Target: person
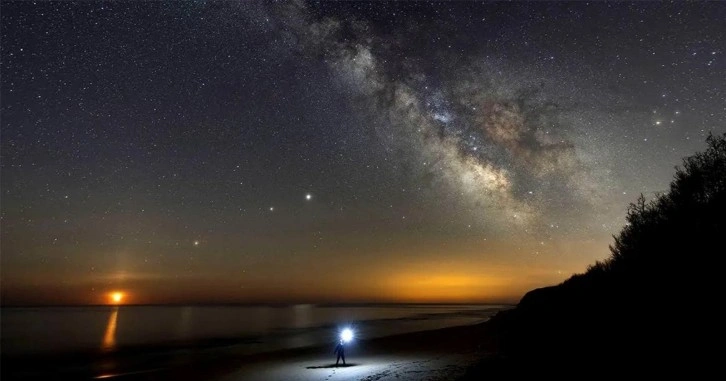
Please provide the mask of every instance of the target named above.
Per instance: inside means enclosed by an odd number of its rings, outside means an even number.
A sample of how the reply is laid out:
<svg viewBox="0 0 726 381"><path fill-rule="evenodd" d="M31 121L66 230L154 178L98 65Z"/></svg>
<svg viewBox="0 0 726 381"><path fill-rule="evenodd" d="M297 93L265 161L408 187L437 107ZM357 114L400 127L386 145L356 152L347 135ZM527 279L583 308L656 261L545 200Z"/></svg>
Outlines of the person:
<svg viewBox="0 0 726 381"><path fill-rule="evenodd" d="M337 354L336 365L337 367L339 362L342 358L343 364L344 365L346 365L345 358L345 351L344 342L345 341L341 340L340 341L335 348L334 353Z"/></svg>

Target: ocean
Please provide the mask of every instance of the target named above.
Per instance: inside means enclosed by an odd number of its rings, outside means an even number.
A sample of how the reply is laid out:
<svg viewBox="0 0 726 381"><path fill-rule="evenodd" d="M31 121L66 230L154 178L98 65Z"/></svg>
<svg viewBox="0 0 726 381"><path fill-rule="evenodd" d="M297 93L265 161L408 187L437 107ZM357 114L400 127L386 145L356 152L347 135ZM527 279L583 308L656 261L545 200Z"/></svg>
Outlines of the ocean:
<svg viewBox="0 0 726 381"><path fill-rule="evenodd" d="M485 321L499 311L511 307L504 305L421 305L403 304L371 305L317 305L306 304L281 306L265 305L243 306L121 306L0 308L0 353L2 357L2 379L15 380L79 379L126 378L161 369L170 369L189 362L200 363L279 350L326 345L334 346L342 329L349 328L354 331L353 347L357 341L398 334L479 323Z"/></svg>
<svg viewBox="0 0 726 381"><path fill-rule="evenodd" d="M335 342L340 328L351 327L357 339L362 339L483 322L497 312L509 306L502 305L422 305L400 304L376 305L303 305L273 306L122 306L1 308L0 343L3 355L21 355L100 352L104 353L142 348L167 348L233 346L246 353L311 346Z"/></svg>

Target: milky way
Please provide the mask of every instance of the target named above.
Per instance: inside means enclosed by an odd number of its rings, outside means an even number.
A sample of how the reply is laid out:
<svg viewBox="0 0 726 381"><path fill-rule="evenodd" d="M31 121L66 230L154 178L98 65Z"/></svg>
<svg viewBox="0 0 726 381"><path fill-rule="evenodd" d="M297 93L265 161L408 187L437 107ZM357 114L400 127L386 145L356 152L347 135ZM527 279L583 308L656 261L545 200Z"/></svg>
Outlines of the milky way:
<svg viewBox="0 0 726 381"><path fill-rule="evenodd" d="M350 90L358 95L365 111L379 118L377 126L387 140L402 147L409 155L400 159L420 162L419 176L430 175L455 194L474 204L469 206L471 213L481 218L481 222L500 231L517 226L536 230L547 225L547 221L561 220L556 211L571 209L579 210L578 224L583 216L604 212L596 209L603 196L597 192L615 180L606 176L593 176L589 167L582 162L579 152L590 147L578 147L567 137L576 128L563 121L563 113L574 114L587 105L570 105L551 89L554 79L527 72L519 74L487 57L472 55L466 63L451 67L445 54L440 58L428 51L413 51L402 57L398 52L408 39L427 34L426 27L415 27L398 36L378 36L361 20L330 17L314 22L302 3L295 3L282 10L283 29L295 33L303 51L323 58ZM576 97L571 88L566 90L567 98ZM557 75L557 81L569 81Z"/></svg>
<svg viewBox="0 0 726 381"><path fill-rule="evenodd" d="M515 301L530 288L556 283L608 254L608 245L623 224L626 207L642 193L647 199L666 189L680 159L704 148L707 134L726 132L726 76L724 70L726 5L722 3L639 3L309 2L18 2L2 2L1 131L2 251L3 299L15 303L98 303L109 290L124 290L128 302L367 301Z"/></svg>

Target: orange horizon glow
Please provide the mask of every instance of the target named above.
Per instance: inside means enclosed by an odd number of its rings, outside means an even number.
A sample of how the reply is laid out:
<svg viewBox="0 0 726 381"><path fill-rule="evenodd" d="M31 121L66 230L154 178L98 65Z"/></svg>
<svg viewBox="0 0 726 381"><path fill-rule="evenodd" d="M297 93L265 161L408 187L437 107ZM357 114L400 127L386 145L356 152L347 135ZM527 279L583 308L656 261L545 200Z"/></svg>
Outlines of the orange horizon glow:
<svg viewBox="0 0 726 381"><path fill-rule="evenodd" d="M421 248L417 246L386 249L371 256L339 256L329 261L320 260L324 255L291 267L281 259L271 257L267 267L245 272L233 267L219 268L211 265L194 273L181 276L169 269L140 272L130 268L122 272L95 273L93 277L58 286L64 279L57 274L49 274L33 282L32 287L3 287L3 296L11 295L5 300L18 305L36 304L41 305L105 305L109 306L146 305L233 304L264 303L296 304L301 303L496 303L515 304L530 290L560 283L573 274L585 271L589 259L579 254L581 250L593 252L605 245L601 242L573 242L569 245L553 247L552 253L545 253L512 262L510 248L507 242L488 240L485 247L479 247L480 242L463 242L456 246ZM440 259L437 253L446 253L446 260ZM608 249L602 249L599 257L604 257ZM541 248L538 242L530 246ZM22 277L22 281L28 282L28 277Z"/></svg>

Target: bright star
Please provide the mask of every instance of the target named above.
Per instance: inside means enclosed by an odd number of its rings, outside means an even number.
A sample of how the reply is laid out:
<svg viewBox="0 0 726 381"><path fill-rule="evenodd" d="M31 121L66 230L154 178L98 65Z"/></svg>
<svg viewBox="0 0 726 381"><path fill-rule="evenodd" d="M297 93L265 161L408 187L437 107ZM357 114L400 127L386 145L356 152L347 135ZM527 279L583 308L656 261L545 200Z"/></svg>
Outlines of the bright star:
<svg viewBox="0 0 726 381"><path fill-rule="evenodd" d="M309 201L310 200L312 199L312 195L310 194L306 194L305 199Z"/></svg>

